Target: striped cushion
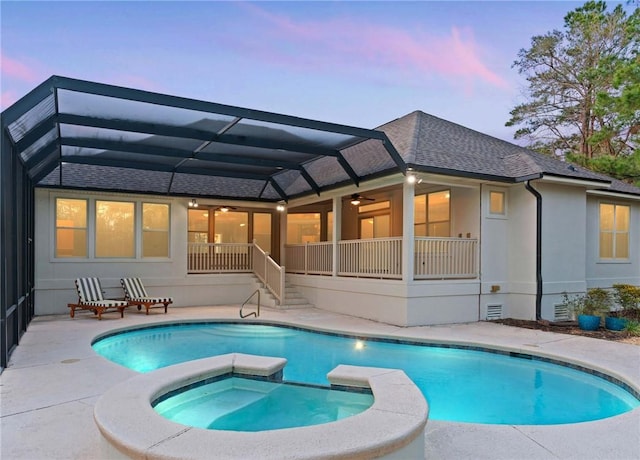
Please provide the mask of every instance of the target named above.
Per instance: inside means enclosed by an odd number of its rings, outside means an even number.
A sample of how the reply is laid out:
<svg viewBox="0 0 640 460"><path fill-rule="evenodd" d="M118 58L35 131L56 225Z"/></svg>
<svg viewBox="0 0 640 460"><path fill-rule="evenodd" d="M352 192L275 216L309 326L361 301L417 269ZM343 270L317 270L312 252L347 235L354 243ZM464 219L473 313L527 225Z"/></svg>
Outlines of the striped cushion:
<svg viewBox="0 0 640 460"><path fill-rule="evenodd" d="M153 304L166 303L173 303L173 299L170 297L134 297L129 299L130 301L135 302L149 303Z"/></svg>
<svg viewBox="0 0 640 460"><path fill-rule="evenodd" d="M149 297L140 278L121 278L121 284L123 288L125 293L125 297L127 300L134 299Z"/></svg>
<svg viewBox="0 0 640 460"><path fill-rule="evenodd" d="M83 305L98 307L113 307L124 306L128 305L128 302L124 301L112 300L103 300L101 301L91 301L83 302Z"/></svg>
<svg viewBox="0 0 640 460"><path fill-rule="evenodd" d="M102 289L98 278L77 278L75 282L79 297L81 303L84 303L98 301L103 301Z"/></svg>

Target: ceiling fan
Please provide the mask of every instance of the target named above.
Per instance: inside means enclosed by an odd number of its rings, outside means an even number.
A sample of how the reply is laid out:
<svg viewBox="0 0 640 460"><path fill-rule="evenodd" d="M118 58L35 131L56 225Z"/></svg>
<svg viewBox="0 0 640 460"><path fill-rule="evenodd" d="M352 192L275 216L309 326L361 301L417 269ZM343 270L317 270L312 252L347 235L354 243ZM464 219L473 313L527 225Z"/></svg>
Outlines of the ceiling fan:
<svg viewBox="0 0 640 460"><path fill-rule="evenodd" d="M221 206L217 208L216 207L215 211L219 211L225 213L231 210L235 210L236 208L237 207L227 206Z"/></svg>
<svg viewBox="0 0 640 460"><path fill-rule="evenodd" d="M375 198L366 197L359 194L352 194L351 197L350 203L355 206L357 206L363 201L375 201Z"/></svg>

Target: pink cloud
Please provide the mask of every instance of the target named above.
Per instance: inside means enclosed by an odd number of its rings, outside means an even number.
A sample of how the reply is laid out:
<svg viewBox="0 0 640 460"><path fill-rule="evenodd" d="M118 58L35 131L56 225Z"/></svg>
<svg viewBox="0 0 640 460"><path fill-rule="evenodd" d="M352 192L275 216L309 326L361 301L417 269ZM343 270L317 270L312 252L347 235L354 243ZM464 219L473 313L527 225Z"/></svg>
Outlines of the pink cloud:
<svg viewBox="0 0 640 460"><path fill-rule="evenodd" d="M502 88L510 87L508 82L484 62L483 49L475 40L471 31L453 27L448 35L435 35L419 31L410 31L379 24L366 23L348 18L323 21L295 22L287 17L270 13L253 4L243 4L245 8L273 27L268 29L256 30L256 41L252 44L254 51L269 62L309 69L330 69L334 71L365 72L370 75L372 71L386 74L388 78L406 78L414 82L425 81L435 77L447 79L454 84L461 84L468 89L476 81Z"/></svg>
<svg viewBox="0 0 640 460"><path fill-rule="evenodd" d="M28 83L33 83L40 82L42 79L37 71L25 63L7 56L1 53L0 54L0 67L3 77L9 77Z"/></svg>
<svg viewBox="0 0 640 460"><path fill-rule="evenodd" d="M18 97L14 91L3 91L0 95L0 109L2 109L6 108L10 106L17 101Z"/></svg>

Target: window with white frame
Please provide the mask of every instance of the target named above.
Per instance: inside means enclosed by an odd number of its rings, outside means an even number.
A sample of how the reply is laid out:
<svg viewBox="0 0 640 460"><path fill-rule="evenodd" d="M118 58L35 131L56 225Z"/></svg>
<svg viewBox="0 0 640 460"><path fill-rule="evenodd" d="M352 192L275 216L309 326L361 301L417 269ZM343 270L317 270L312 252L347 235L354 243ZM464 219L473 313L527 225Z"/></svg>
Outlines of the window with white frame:
<svg viewBox="0 0 640 460"><path fill-rule="evenodd" d="M506 193L503 191L490 190L489 195L489 213L494 216L506 216Z"/></svg>
<svg viewBox="0 0 640 460"><path fill-rule="evenodd" d="M57 198L55 201L56 210L55 225L55 257L60 258L85 258L88 256L87 239L87 200L81 199Z"/></svg>
<svg viewBox="0 0 640 460"><path fill-rule="evenodd" d="M601 259L626 260L629 256L629 235L630 207L625 205L619 205L607 203L600 203L599 242L599 255Z"/></svg>
<svg viewBox="0 0 640 460"><path fill-rule="evenodd" d="M58 259L71 258L93 258L97 259L124 258L130 259L152 257L169 257L170 237L170 205L165 203L154 203L138 201L122 201L65 197L54 197L52 204L55 208L53 256Z"/></svg>
<svg viewBox="0 0 640 460"><path fill-rule="evenodd" d="M444 190L420 195L414 196L414 214L415 236L446 237L450 237L450 218L451 214L450 207L450 190Z"/></svg>
<svg viewBox="0 0 640 460"><path fill-rule="evenodd" d="M158 203L142 203L142 257L169 257L169 230L170 226L169 205Z"/></svg>
<svg viewBox="0 0 640 460"><path fill-rule="evenodd" d="M98 258L135 258L135 202L107 201L97 200L95 203L96 214L95 212L95 256Z"/></svg>

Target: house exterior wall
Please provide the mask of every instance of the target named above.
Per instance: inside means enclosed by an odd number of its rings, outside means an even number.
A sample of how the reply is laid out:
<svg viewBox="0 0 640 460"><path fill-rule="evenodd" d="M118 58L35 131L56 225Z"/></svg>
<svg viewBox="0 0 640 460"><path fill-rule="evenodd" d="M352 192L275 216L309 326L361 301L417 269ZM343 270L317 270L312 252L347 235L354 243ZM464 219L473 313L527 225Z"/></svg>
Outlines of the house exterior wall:
<svg viewBox="0 0 640 460"><path fill-rule="evenodd" d="M533 185L538 189L542 196L542 267L543 293L541 309L542 319L555 320L555 306L561 304L563 293L584 292L586 288L586 257L585 253L586 243L586 225L587 221L586 204L586 189L575 185L566 185L543 182L537 182Z"/></svg>
<svg viewBox="0 0 640 460"><path fill-rule="evenodd" d="M187 208L185 199L125 194L93 193L36 189L35 200L35 314L39 315L67 313L67 303L77 302L74 280L79 277L99 277L107 298L123 297L119 279L126 276L136 276L141 277L150 295L165 295L174 297L174 306L223 305L242 303L255 290L255 278L250 274L187 274ZM54 259L55 197L60 197L153 202L170 204L170 257L165 259ZM87 238L93 237L90 230Z"/></svg>
<svg viewBox="0 0 640 460"><path fill-rule="evenodd" d="M640 200L615 198L601 195L587 195L586 239L586 282L588 288L599 287L608 288L617 283L640 285ZM607 261L599 259L599 203L610 203L630 206L629 241L629 259L625 261Z"/></svg>
<svg viewBox="0 0 640 460"><path fill-rule="evenodd" d="M525 319L535 319L536 277L535 273L536 249L536 202L534 196L524 188L524 184L505 186L493 184L484 184L482 188L481 221L481 269L480 320L487 319L489 307L502 307L502 317ZM490 213L489 196L492 191L505 193L505 211L504 215Z"/></svg>

